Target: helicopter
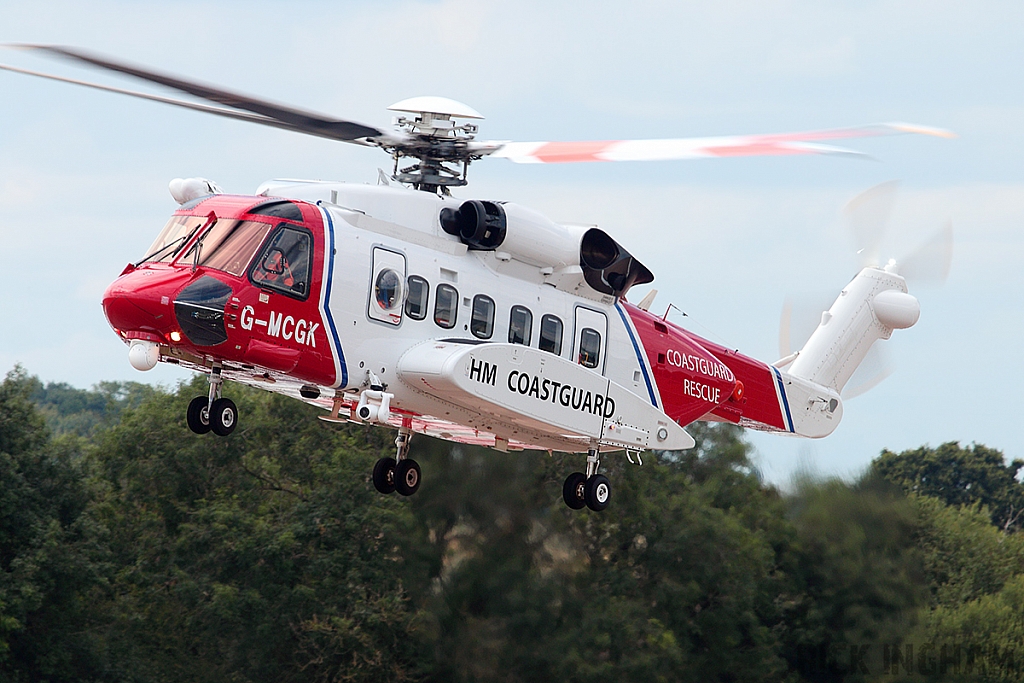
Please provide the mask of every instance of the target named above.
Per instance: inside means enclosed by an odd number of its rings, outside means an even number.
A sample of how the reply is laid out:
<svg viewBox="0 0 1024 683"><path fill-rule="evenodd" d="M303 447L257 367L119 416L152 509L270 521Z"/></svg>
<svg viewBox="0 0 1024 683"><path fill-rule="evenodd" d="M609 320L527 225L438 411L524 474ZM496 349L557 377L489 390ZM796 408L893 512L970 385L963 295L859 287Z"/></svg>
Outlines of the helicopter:
<svg viewBox="0 0 1024 683"><path fill-rule="evenodd" d="M667 160L760 155L859 154L826 142L904 133L950 137L949 131L901 122L784 134L623 141L525 142L477 140L479 113L461 102L434 96L408 98L388 108L397 114L391 131L258 99L67 47L11 45L130 76L191 95L205 104L1 65L0 69L99 89L322 138L382 149L394 160L391 174L380 172L379 185L284 179L266 181L252 194L229 194L208 178L173 179L168 189L179 206L140 260L128 264L103 295L103 312L137 371L151 370L163 361L207 375L210 390L189 403L185 417L191 432L228 437L240 423L237 406L221 392L227 380L286 395L324 409L321 420L379 425L397 430L395 456L377 460L371 479L379 492L413 496L422 481L421 467L408 453L414 433L506 451L532 450L586 454L585 467L564 479L563 500L572 509L605 510L611 498L611 481L600 471L602 454L624 451L630 460L648 450L684 450L696 444L684 427L696 421L726 422L758 430L818 439L833 433L843 416L842 390L873 344L917 323L921 309L894 261L865 265L834 301L802 348L770 364L710 341L651 312L655 289L634 305L626 297L632 287L654 281L653 272L598 226L561 224L512 201L455 197L452 191L466 186L469 164L490 157L525 163Z"/></svg>

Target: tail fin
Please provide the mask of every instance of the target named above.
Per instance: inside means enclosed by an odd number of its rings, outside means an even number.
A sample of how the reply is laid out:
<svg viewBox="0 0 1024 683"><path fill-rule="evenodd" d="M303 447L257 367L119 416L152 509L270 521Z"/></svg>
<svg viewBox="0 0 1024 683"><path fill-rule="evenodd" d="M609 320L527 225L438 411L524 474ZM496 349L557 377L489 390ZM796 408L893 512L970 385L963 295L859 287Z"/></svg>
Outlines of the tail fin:
<svg viewBox="0 0 1024 683"><path fill-rule="evenodd" d="M889 338L894 330L909 328L917 322L921 311L918 300L909 294L904 278L895 272L895 264L891 263L883 269L871 267L864 268L844 289L828 311L824 312L820 323L805 345L795 356L786 374L824 386L840 393L875 341Z"/></svg>

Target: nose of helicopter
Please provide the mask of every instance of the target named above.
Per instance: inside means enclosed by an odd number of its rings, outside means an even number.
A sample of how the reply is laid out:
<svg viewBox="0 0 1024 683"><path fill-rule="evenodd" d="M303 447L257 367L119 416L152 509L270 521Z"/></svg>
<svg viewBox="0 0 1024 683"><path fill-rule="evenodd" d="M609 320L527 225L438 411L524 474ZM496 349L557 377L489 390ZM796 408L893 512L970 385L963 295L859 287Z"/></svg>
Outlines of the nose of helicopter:
<svg viewBox="0 0 1024 683"><path fill-rule="evenodd" d="M109 285L103 296L102 304L105 315L109 323L122 337L127 338L133 333L155 334L163 338L176 327L172 301L174 292L188 279L188 272L173 270L137 269L125 273Z"/></svg>

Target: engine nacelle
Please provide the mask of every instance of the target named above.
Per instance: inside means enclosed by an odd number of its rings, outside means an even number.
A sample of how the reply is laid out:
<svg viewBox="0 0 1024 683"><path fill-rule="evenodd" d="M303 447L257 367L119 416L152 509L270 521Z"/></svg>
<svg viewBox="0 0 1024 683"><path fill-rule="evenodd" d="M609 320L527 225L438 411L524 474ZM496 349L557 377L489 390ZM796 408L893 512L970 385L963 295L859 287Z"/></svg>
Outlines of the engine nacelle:
<svg viewBox="0 0 1024 683"><path fill-rule="evenodd" d="M621 297L632 285L653 281L653 274L605 232L595 227L587 228L557 224L541 214L516 204L468 200L457 209L445 208L441 210L440 225L445 232L456 236L471 249L483 251L500 251L521 262L555 271L569 267L579 267L588 285L597 292Z"/></svg>
<svg viewBox="0 0 1024 683"><path fill-rule="evenodd" d="M586 282L596 291L618 297L625 293L635 284L643 284L653 281L654 277L651 272L602 230L592 227L583 235L580 246L580 260Z"/></svg>

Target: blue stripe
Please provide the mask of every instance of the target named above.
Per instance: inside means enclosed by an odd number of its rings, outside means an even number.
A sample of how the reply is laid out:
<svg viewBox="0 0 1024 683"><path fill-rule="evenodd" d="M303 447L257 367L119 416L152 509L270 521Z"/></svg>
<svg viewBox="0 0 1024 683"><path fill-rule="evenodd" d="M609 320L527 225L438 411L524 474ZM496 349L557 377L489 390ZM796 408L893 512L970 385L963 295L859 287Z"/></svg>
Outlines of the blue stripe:
<svg viewBox="0 0 1024 683"><path fill-rule="evenodd" d="M329 238L328 255L329 260L326 289L323 302L323 310L330 327L330 330L334 340L338 355L341 372L341 383L338 388L347 387L348 379L347 368L343 354L342 347L329 305L332 289L335 248L335 238L333 222L328 211L320 207L323 214L326 218Z"/></svg>
<svg viewBox="0 0 1024 683"><path fill-rule="evenodd" d="M651 381L638 344L625 313L617 301L615 307L621 317L636 354L649 394L652 403L657 409L658 405Z"/></svg>
<svg viewBox="0 0 1024 683"><path fill-rule="evenodd" d="M793 423L787 398L781 374L777 368L771 367L777 379L778 387L783 403L789 431L794 433Z"/></svg>

